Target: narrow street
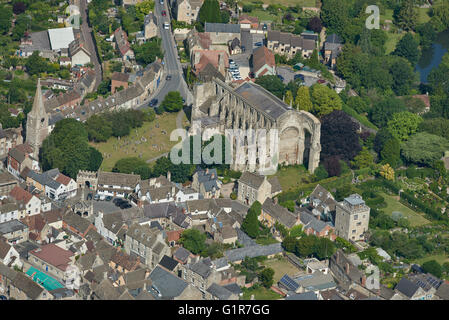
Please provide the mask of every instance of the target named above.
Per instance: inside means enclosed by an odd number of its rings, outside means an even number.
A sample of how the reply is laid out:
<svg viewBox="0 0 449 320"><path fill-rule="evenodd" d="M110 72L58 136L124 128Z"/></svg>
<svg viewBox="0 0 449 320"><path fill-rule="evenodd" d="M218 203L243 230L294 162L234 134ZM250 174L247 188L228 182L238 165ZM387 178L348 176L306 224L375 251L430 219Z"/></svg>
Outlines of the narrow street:
<svg viewBox="0 0 449 320"><path fill-rule="evenodd" d="M91 53L91 61L94 66L95 74L96 79L95 84L93 91L96 91L99 85L102 81L102 67L99 61L93 37L92 30L88 25L87 10L87 0L78 0L81 17L81 24L80 28L84 39L87 46L87 50Z"/></svg>

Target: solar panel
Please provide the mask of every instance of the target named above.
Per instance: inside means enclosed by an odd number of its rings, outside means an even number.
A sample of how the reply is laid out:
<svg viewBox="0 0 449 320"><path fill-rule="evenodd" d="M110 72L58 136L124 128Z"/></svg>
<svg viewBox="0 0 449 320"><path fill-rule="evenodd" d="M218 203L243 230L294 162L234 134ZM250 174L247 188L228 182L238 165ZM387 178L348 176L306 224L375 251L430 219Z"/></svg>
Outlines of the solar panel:
<svg viewBox="0 0 449 320"><path fill-rule="evenodd" d="M298 283L297 283L286 274L281 278L280 282L287 287L292 290L295 291L298 289L299 285Z"/></svg>

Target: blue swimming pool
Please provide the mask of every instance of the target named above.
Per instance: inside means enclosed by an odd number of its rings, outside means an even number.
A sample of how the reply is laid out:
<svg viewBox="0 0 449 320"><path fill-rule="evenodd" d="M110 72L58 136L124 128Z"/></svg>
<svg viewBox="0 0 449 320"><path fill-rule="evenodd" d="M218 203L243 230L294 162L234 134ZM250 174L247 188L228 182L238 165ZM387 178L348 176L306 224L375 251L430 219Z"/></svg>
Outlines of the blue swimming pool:
<svg viewBox="0 0 449 320"><path fill-rule="evenodd" d="M26 274L32 278L32 280L41 285L47 290L49 291L60 288L64 288L64 286L59 282L55 279L41 271L33 267L30 267L26 273Z"/></svg>

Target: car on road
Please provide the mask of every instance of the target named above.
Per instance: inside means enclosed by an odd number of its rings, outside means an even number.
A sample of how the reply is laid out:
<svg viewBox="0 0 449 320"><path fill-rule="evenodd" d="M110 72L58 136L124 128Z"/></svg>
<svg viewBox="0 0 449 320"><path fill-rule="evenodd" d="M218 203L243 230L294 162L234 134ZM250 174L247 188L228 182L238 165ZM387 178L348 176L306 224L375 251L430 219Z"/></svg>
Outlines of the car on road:
<svg viewBox="0 0 449 320"><path fill-rule="evenodd" d="M150 107L153 107L157 105L158 101L159 100L155 98L151 100L149 104Z"/></svg>
<svg viewBox="0 0 449 320"><path fill-rule="evenodd" d="M163 5L164 1L163 3L163 0L160 0L160 4Z"/></svg>
<svg viewBox="0 0 449 320"><path fill-rule="evenodd" d="M0 295L0 300L8 300L6 296L2 295Z"/></svg>
<svg viewBox="0 0 449 320"><path fill-rule="evenodd" d="M317 82L321 84L323 84L327 81L323 79L319 79Z"/></svg>
<svg viewBox="0 0 449 320"><path fill-rule="evenodd" d="M170 27L169 23L164 23L164 29L169 30L169 25Z"/></svg>
<svg viewBox="0 0 449 320"><path fill-rule="evenodd" d="M114 198L111 196L106 196L105 200L108 201L110 201Z"/></svg>
<svg viewBox="0 0 449 320"><path fill-rule="evenodd" d="M260 47L263 45L262 42L257 42L253 44L255 45L253 46Z"/></svg>
<svg viewBox="0 0 449 320"><path fill-rule="evenodd" d="M126 201L123 201L121 205L119 207L122 209L127 209L132 207L132 205Z"/></svg>
<svg viewBox="0 0 449 320"><path fill-rule="evenodd" d="M172 76L171 75L167 75L166 77L166 81L170 81L172 78Z"/></svg>
<svg viewBox="0 0 449 320"><path fill-rule="evenodd" d="M100 200L100 196L101 195L97 194L92 198L96 201L99 201Z"/></svg>
<svg viewBox="0 0 449 320"><path fill-rule="evenodd" d="M163 15L161 16L166 16L166 11L164 10L162 10L161 14Z"/></svg>
<svg viewBox="0 0 449 320"><path fill-rule="evenodd" d="M186 102L184 98L182 98L183 105L184 103L185 105L185 101Z"/></svg>

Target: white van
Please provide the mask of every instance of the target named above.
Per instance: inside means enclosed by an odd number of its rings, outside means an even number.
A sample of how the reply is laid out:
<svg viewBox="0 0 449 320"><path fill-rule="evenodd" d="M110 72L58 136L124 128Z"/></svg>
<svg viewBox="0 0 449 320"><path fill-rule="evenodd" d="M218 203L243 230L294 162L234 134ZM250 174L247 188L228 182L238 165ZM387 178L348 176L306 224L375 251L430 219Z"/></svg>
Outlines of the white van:
<svg viewBox="0 0 449 320"><path fill-rule="evenodd" d="M169 30L170 25L168 24L170 23L164 23L164 29Z"/></svg>

